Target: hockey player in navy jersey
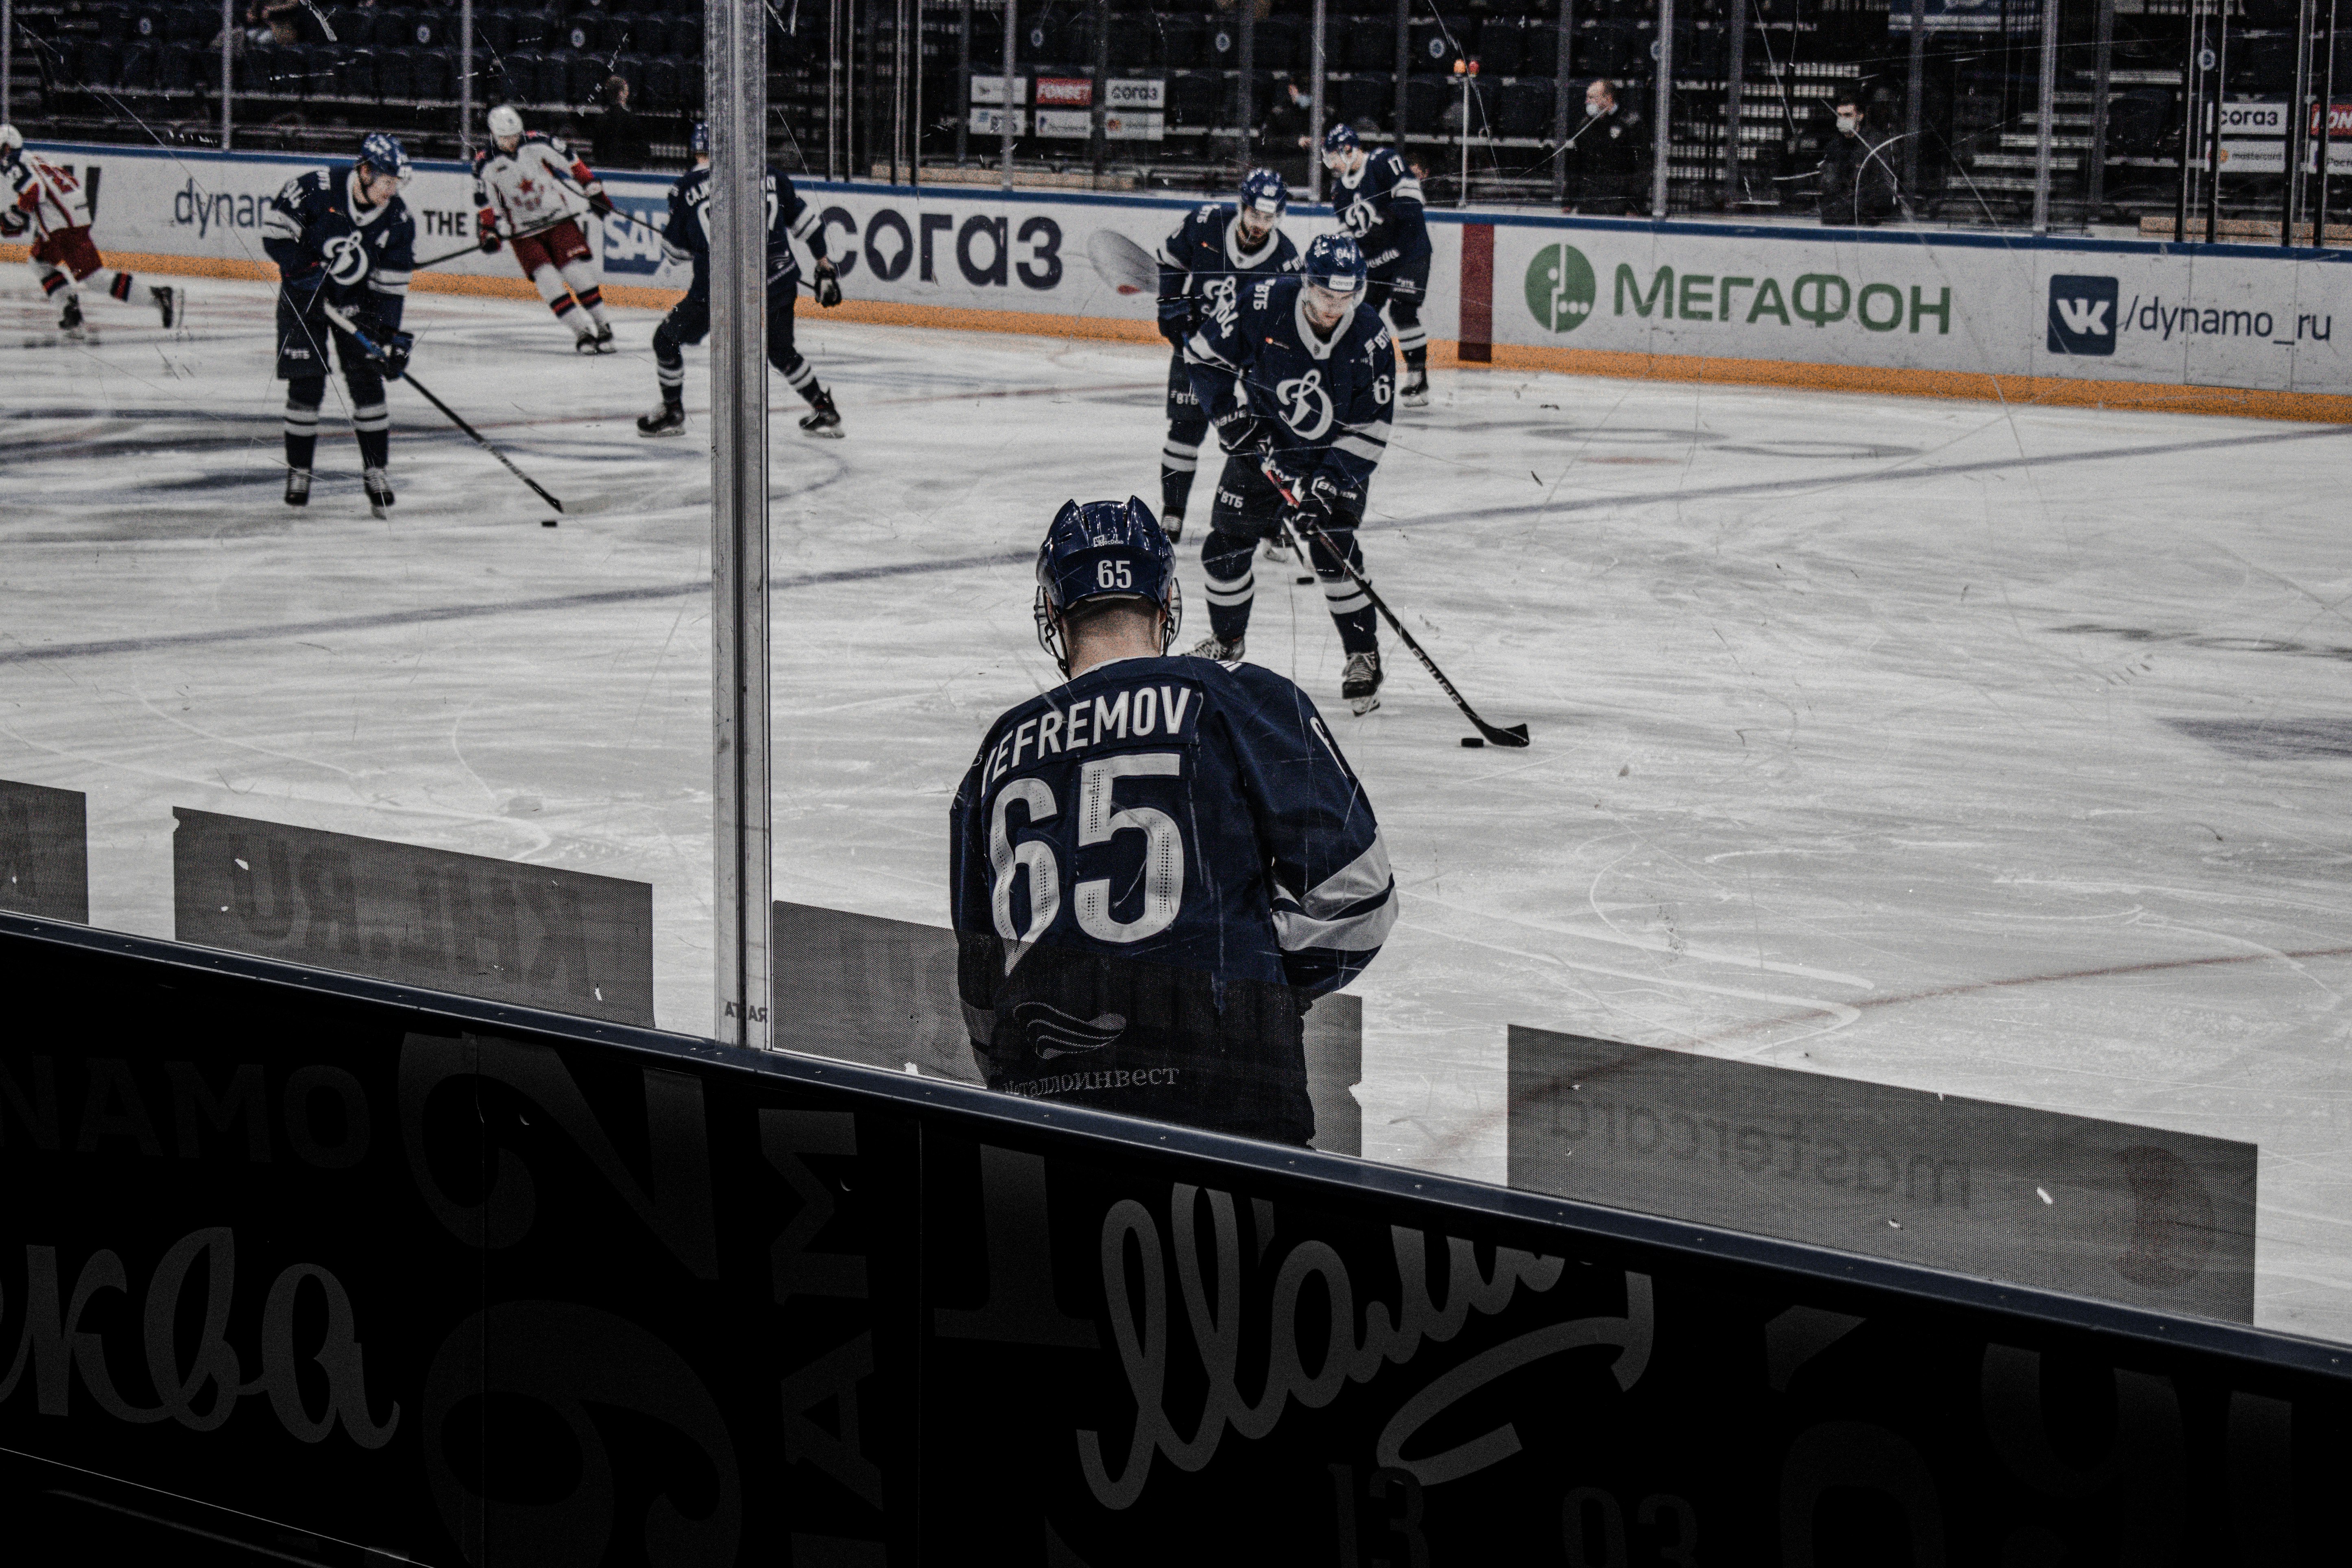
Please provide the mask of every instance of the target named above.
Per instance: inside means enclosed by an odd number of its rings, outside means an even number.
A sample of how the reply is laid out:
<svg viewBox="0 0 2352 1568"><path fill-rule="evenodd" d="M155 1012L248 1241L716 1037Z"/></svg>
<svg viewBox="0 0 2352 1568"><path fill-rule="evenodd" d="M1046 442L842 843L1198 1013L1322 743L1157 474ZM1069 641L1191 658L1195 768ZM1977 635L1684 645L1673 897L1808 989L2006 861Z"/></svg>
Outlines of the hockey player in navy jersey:
<svg viewBox="0 0 2352 1568"><path fill-rule="evenodd" d="M1162 528L1171 542L1180 539L1208 421L1192 390L1182 348L1204 317L1233 299L1238 287L1253 278L1297 270L1298 252L1280 227L1288 195L1282 176L1269 169L1256 169L1244 177L1234 205L1205 204L1185 217L1162 243L1159 254L1159 330L1174 350L1168 383L1168 432L1161 462Z"/></svg>
<svg viewBox="0 0 2352 1568"><path fill-rule="evenodd" d="M1409 406L1427 405L1427 333L1420 322L1419 310L1427 293L1433 247L1426 230L1422 184L1393 148L1364 150L1354 129L1344 123L1333 127L1324 138L1324 164L1335 174L1331 195L1337 215L1347 232L1356 238L1365 256L1369 280L1367 305L1373 315L1385 310L1406 363L1406 378L1400 395Z"/></svg>
<svg viewBox="0 0 2352 1568"><path fill-rule="evenodd" d="M960 945L959 986L970 1033L992 1089L1302 1145L1313 1135L1300 1024L1305 1003L1351 980L1377 953L1397 914L1394 882L1370 804L1309 698L1284 677L1261 668L1167 657L1181 618L1172 550L1143 501L1066 503L1038 553L1035 619L1066 682L1010 709L989 730L950 808L952 916Z"/></svg>
<svg viewBox="0 0 2352 1568"><path fill-rule="evenodd" d="M1241 659L1255 591L1253 554L1258 540L1281 537L1286 512L1307 511L1322 531L1308 552L1346 653L1341 692L1358 714L1375 709L1382 679L1375 610L1340 562L1363 570L1357 536L1371 474L1386 450L1393 394L1394 350L1378 314L1365 306L1365 265L1358 246L1345 235L1324 235L1310 244L1299 275L1264 280L1244 288L1232 306L1208 315L1185 350L1196 392L1227 453L1202 552L1213 635L1193 651L1223 663Z"/></svg>
<svg viewBox="0 0 2352 1568"><path fill-rule="evenodd" d="M768 360L810 405L798 426L807 435L840 438L843 422L831 396L794 345L793 328L801 271L791 241L796 236L808 246L814 259L814 291L819 305L829 309L842 301L835 265L827 256L820 218L781 171L771 165L765 170L768 223L766 240L766 329ZM662 237L675 258L692 258L692 280L687 295L665 318L653 338L661 402L635 423L641 436L677 436L685 433L683 346L702 342L710 327L709 204L710 197L710 140L708 125L698 121L690 134L696 165L677 181L668 196L669 216Z"/></svg>
<svg viewBox="0 0 2352 1568"><path fill-rule="evenodd" d="M284 500L293 507L308 504L320 415L325 394L330 341L351 396L350 416L362 458L365 490L374 516L388 516L395 498L388 477L389 418L383 383L404 373L412 339L400 330L414 258L415 221L399 193L411 175L408 159L397 140L380 132L365 137L358 158L352 165L307 172L288 182L269 203L261 226L265 249L281 273L281 289L277 305L278 378L288 384L284 432L287 478ZM374 355L325 315L330 304L346 314L380 349Z"/></svg>

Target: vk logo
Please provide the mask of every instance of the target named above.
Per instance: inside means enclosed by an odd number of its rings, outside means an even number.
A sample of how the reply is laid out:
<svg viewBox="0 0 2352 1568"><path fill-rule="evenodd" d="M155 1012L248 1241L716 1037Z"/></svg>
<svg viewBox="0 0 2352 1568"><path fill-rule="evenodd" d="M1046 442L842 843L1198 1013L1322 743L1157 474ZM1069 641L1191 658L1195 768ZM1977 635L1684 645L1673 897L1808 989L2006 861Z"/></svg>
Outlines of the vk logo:
<svg viewBox="0 0 2352 1568"><path fill-rule="evenodd" d="M2046 346L2050 353L2074 355L2111 355L2116 351L2118 282L2115 277L2053 275L2050 281Z"/></svg>

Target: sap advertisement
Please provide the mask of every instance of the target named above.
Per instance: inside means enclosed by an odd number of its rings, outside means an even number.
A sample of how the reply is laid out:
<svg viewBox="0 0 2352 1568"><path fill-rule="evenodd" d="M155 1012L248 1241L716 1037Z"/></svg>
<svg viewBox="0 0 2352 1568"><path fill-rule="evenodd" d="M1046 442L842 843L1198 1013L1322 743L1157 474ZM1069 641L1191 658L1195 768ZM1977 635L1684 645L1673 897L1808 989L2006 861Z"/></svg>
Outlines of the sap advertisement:
<svg viewBox="0 0 2352 1568"><path fill-rule="evenodd" d="M1481 230L1470 282L1492 343L1563 353L1559 364L1575 369L1581 352L2352 395L2352 368L2338 347L2337 322L2352 313L2352 252L2280 251L2252 246L2173 247L2149 241L2064 241L1962 233L1568 219L1514 213L1444 210L1429 215L1434 256L1423 321L1441 342L1462 335L1465 235ZM1143 330L1152 319L1153 291L1115 263L1149 255L1194 203L1186 200L811 182L803 184L852 301L1056 318L1046 330L1084 331L1088 321ZM48 155L85 171L97 195L96 241L104 249L266 264L258 227L268 197L317 159L48 144ZM623 174L606 183L624 217L584 223L612 285L680 290L691 275L660 243L669 178ZM422 164L404 195L417 217L419 259L448 255L435 272L523 282L510 254L474 251L471 176L457 163ZM1285 226L1300 247L1332 224L1327 210L1297 206Z"/></svg>

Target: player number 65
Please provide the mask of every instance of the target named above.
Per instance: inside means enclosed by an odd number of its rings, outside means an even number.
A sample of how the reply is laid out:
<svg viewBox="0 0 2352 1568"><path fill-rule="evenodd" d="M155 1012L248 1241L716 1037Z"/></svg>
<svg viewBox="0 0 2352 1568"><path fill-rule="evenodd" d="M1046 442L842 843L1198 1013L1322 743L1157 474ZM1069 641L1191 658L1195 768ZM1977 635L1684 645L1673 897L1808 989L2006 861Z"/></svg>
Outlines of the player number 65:
<svg viewBox="0 0 2352 1568"><path fill-rule="evenodd" d="M1097 587L1106 590L1132 588L1131 563L1123 561L1118 562L1105 560L1097 563Z"/></svg>

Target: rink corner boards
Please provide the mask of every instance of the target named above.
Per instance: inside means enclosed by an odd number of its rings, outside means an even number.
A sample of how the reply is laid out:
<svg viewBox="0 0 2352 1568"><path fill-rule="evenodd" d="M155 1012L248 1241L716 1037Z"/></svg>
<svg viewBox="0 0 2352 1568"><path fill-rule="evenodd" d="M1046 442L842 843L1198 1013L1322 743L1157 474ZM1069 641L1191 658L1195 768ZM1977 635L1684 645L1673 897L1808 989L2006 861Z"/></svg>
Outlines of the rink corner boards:
<svg viewBox="0 0 2352 1568"><path fill-rule="evenodd" d="M1997 403L2019 406L2127 410L2316 423L2352 423L2352 395L2204 384L2060 377L1706 355L1686 355L1463 342L1432 337L1431 363L1441 368L1549 373L1580 376ZM903 327L1139 343L1162 342L1151 322L1100 316L995 310L850 299L824 316L840 321ZM273 282L275 267L252 260L108 250L110 261L130 271ZM411 281L414 291L538 300L537 291L525 278L418 272ZM665 310L684 296L680 290L610 282L602 289L606 301L625 307ZM26 245L0 244L0 263L22 263L29 255Z"/></svg>

